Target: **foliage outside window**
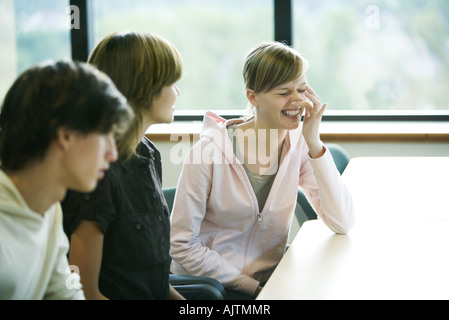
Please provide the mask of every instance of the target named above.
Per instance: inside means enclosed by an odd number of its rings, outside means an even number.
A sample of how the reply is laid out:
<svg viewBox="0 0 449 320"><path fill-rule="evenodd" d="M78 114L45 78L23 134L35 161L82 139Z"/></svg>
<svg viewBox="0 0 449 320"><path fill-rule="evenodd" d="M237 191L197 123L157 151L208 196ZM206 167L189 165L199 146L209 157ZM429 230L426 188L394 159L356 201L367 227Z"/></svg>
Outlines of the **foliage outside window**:
<svg viewBox="0 0 449 320"><path fill-rule="evenodd" d="M26 69L40 62L51 59L71 59L70 46L70 30L68 27L68 19L67 8L70 1L40 0L0 0L0 24L2 32L0 34L1 51L0 68L0 96L2 101L7 91L12 84L16 77Z"/></svg>
<svg viewBox="0 0 449 320"><path fill-rule="evenodd" d="M449 111L447 94L449 87L449 0L412 0L408 1L388 0L291 0L293 5L293 46L309 60L308 81L324 101L329 103L328 110L389 113L408 110L416 114ZM179 49L184 59L184 74L178 85L182 92L177 102L177 109L186 112L190 110L244 110L246 105L242 75L244 57L252 46L263 41L272 41L274 36L274 1L270 0L89 0L93 39L89 42L93 45L110 33L122 30L133 30L157 33L167 38ZM48 59L70 59L69 0L0 0L1 27L0 94L2 98L18 74L35 64Z"/></svg>
<svg viewBox="0 0 449 320"><path fill-rule="evenodd" d="M176 108L185 110L200 109L232 109L245 110L246 100L242 75L244 59L251 47L262 41L272 41L274 36L273 7L273 0L228 0L224 1L200 0L133 0L131 5L129 0L93 0L95 44L109 33L121 30L132 30L156 33L171 41L182 54L184 62L184 74L178 85L182 92L177 101Z"/></svg>
<svg viewBox="0 0 449 320"><path fill-rule="evenodd" d="M449 85L449 1L445 0L422 1L368 0L361 1L343 0L294 0L294 46L308 58L310 65L308 80L320 95L323 101L329 101L329 109L352 110L415 110L428 111L449 109L448 89Z"/></svg>

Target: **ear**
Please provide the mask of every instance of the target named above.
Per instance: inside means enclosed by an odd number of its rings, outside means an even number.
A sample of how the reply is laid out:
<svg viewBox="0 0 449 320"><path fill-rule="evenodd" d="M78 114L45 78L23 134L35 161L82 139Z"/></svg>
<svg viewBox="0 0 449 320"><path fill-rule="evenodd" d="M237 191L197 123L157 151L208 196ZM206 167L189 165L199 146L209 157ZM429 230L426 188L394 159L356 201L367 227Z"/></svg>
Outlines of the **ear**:
<svg viewBox="0 0 449 320"><path fill-rule="evenodd" d="M256 97L256 93L251 89L246 89L246 93L248 101L255 107L258 107L258 103Z"/></svg>
<svg viewBox="0 0 449 320"><path fill-rule="evenodd" d="M65 151L69 149L72 141L72 132L66 128L64 127L59 127L57 131L57 135L56 140L57 144L61 149Z"/></svg>

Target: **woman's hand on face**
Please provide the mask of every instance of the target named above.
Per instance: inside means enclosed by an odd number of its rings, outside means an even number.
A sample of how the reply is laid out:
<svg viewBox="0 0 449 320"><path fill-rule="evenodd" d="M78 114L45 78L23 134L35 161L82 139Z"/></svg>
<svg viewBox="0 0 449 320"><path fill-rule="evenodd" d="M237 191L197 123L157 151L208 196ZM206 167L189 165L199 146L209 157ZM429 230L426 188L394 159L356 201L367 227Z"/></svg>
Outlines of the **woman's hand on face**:
<svg viewBox="0 0 449 320"><path fill-rule="evenodd" d="M313 89L307 85L305 95L312 103L307 105L305 112L303 124L303 134L312 156L316 155L320 155L322 152L323 146L320 139L320 135L319 131L321 120L327 106L327 103L322 105L318 96Z"/></svg>

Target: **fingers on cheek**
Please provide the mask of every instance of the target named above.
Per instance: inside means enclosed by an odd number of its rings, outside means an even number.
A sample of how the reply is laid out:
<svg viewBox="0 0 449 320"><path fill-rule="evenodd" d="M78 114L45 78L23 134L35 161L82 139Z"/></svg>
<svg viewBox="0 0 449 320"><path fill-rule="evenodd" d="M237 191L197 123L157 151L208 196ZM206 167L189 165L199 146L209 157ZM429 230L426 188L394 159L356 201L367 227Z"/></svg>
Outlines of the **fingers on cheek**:
<svg viewBox="0 0 449 320"><path fill-rule="evenodd" d="M307 95L308 101L309 101L313 104L319 104L320 102L319 98L311 94L309 94Z"/></svg>

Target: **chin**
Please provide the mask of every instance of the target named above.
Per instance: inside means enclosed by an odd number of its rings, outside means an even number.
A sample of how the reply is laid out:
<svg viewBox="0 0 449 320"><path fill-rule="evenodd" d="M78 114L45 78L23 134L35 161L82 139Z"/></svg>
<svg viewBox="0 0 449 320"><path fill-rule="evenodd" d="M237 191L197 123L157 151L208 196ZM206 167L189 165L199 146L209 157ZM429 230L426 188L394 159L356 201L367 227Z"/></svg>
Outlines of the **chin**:
<svg viewBox="0 0 449 320"><path fill-rule="evenodd" d="M298 122L288 124L285 128L285 129L290 130L296 130L299 126L301 122L300 121L296 121Z"/></svg>
<svg viewBox="0 0 449 320"><path fill-rule="evenodd" d="M168 124L173 122L174 120L174 113L172 112L170 113L166 113L168 114L161 115L154 119L155 122L153 123L158 124Z"/></svg>
<svg viewBox="0 0 449 320"><path fill-rule="evenodd" d="M87 184L78 185L78 186L70 188L71 189L75 191L77 191L83 193L89 193L93 191L94 191L98 184L98 181L96 180Z"/></svg>
<svg viewBox="0 0 449 320"><path fill-rule="evenodd" d="M165 123L168 124L173 122L174 121L174 117L173 113L165 119L166 120L161 122L161 123Z"/></svg>

